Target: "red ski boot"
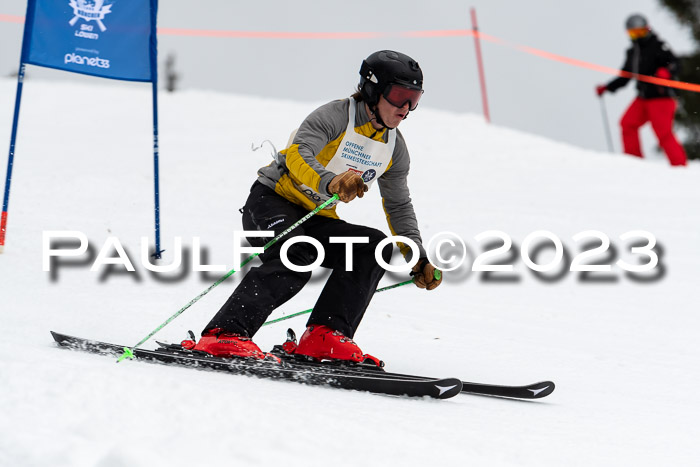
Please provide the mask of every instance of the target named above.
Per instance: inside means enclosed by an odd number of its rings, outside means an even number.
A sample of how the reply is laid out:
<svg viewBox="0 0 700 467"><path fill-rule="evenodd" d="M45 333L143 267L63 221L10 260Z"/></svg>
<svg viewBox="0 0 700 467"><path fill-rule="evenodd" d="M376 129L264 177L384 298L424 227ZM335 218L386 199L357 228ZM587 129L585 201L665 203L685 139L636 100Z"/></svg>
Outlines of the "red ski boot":
<svg viewBox="0 0 700 467"><path fill-rule="evenodd" d="M215 328L206 332L199 341L192 349L205 352L217 357L247 357L261 359L265 359L269 354L264 353L250 338L244 337L237 334L225 333L219 328ZM186 348L190 347L191 341L187 341L183 341L182 345Z"/></svg>
<svg viewBox="0 0 700 467"><path fill-rule="evenodd" d="M341 333L323 325L311 325L305 331L295 348L287 343L283 347L289 353L293 353L297 355L303 355L318 360L330 359L333 360L345 360L360 363L364 362L368 360L380 367L384 366L382 361L370 355L364 354L354 341Z"/></svg>

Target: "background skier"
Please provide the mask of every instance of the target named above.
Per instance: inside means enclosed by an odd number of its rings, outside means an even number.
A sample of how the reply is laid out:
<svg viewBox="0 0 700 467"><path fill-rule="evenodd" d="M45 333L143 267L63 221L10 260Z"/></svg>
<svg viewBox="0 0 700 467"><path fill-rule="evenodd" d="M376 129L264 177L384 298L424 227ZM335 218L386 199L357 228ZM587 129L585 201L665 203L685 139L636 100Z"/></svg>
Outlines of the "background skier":
<svg viewBox="0 0 700 467"><path fill-rule="evenodd" d="M391 233L412 239L418 246L420 257L412 272L417 286L431 291L440 284L424 250L407 183L410 160L404 139L396 127L415 109L422 94L423 74L417 62L403 53L379 50L361 63L359 90L348 99L333 101L315 110L302 123L288 148L278 153L275 161L260 170L242 212L243 227L247 230L273 231L278 234L337 193L341 201L347 203L363 195L377 180ZM384 272L374 257L375 248L386 236L377 229L348 223L339 219L334 206L321 211L261 255L262 265L250 270L228 300L205 328L195 348L221 357L238 356L264 358L265 354L250 340L272 311L298 293L311 277L311 272L296 272L284 267L280 257L281 245L300 234L315 238L323 247L326 256L321 265L332 270L308 320L307 328L294 352L315 358L362 361L367 357L352 340L356 330ZM317 249L308 243L297 243L288 250L289 261L299 266L312 264L317 258ZM345 244L331 242L330 237L365 237L369 242L353 245L352 271L346 271ZM266 243L266 238L249 238L250 244L260 247ZM381 252L387 264L391 258L391 245ZM410 260L411 249L400 243L401 252Z"/></svg>
<svg viewBox="0 0 700 467"><path fill-rule="evenodd" d="M673 121L677 104L674 98L676 94L674 89L637 80L638 95L626 111L620 122L625 153L643 158L639 136L639 128L647 122L651 122L652 127L671 164L675 166L687 165L686 153L673 133ZM676 79L678 71L678 60L668 47L651 30L646 19L642 15L634 14L626 20L626 28L633 45L628 49L622 70L632 73L667 79ZM606 91L613 92L629 83L630 78L619 77L606 84L595 87L599 97Z"/></svg>

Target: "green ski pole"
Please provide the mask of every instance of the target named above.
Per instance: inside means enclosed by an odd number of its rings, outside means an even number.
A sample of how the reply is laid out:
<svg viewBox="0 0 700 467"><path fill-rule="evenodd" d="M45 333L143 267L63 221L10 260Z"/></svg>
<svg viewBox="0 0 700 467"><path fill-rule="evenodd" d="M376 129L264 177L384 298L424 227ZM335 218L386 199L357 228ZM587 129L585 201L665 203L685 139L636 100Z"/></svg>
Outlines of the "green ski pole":
<svg viewBox="0 0 700 467"><path fill-rule="evenodd" d="M297 316L304 314L311 313L314 309L309 309L303 311L294 313L290 315L279 318L265 322L262 326L265 326L279 322L290 319ZM397 288L409 284L414 284L414 279L410 280L383 287L376 290L375 293L383 292L392 289ZM436 269L434 273L435 280L440 280L442 276L441 271Z"/></svg>
<svg viewBox="0 0 700 467"><path fill-rule="evenodd" d="M205 295L236 272L236 269L232 269L213 284L189 302L170 317L164 322L131 348L127 347L123 348L124 352L117 361L118 363L127 358L134 359L133 350L147 341L186 310L198 301ZM279 241L283 237L317 213L335 201L339 198L338 194L334 194L331 198L307 214L295 223L268 242L263 248L263 252ZM241 263L238 270L242 269L247 264L262 253L254 253Z"/></svg>

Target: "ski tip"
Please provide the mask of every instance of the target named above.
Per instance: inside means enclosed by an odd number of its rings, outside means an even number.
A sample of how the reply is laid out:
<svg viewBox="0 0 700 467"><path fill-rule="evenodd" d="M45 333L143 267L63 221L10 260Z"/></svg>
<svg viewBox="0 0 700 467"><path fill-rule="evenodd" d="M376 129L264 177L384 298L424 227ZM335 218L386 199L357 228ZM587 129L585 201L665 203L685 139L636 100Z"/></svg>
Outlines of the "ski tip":
<svg viewBox="0 0 700 467"><path fill-rule="evenodd" d="M66 338L66 336L60 333L58 333L54 331L50 331L52 337L56 343L60 345L64 345L64 342Z"/></svg>
<svg viewBox="0 0 700 467"><path fill-rule="evenodd" d="M545 381L543 382L536 383L527 387L527 391L531 394L530 398L537 399L545 397L551 394L555 390L555 386L554 382L550 381Z"/></svg>
<svg viewBox="0 0 700 467"><path fill-rule="evenodd" d="M433 381L434 389L434 397L438 399L445 399L453 397L461 393L463 385L462 380L455 378L449 378Z"/></svg>

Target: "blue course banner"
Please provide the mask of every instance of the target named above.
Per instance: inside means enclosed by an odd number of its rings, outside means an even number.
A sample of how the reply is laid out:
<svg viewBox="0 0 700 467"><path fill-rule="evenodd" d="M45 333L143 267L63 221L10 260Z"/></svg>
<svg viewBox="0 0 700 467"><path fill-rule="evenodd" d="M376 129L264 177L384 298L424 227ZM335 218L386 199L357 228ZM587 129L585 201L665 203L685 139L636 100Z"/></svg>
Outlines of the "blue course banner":
<svg viewBox="0 0 700 467"><path fill-rule="evenodd" d="M25 63L107 78L138 81L154 81L156 74L151 65L155 63L156 43L155 18L158 0L28 0L24 45L22 59Z"/></svg>

